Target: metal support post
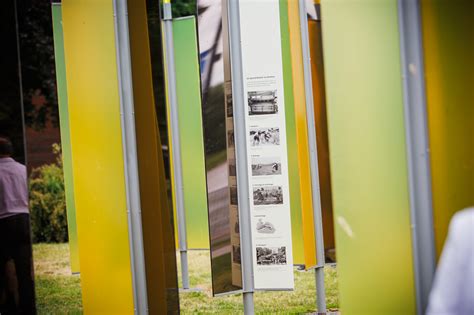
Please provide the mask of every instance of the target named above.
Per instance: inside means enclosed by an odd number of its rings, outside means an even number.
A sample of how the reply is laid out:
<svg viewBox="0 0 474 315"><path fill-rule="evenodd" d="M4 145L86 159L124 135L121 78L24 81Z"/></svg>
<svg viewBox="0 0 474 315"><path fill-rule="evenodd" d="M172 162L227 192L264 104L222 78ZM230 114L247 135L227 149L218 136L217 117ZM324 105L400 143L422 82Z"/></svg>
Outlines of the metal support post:
<svg viewBox="0 0 474 315"><path fill-rule="evenodd" d="M242 62L240 23L239 1L227 0L229 36L231 67L232 79L232 87L234 126L237 178L240 227L243 282L243 292L244 314L249 315L254 314L254 306L253 295L254 291L253 266L253 258L251 234L250 200L251 198L248 185L249 177L248 171L247 146L247 140L245 118L246 112L246 100L244 97L244 82Z"/></svg>
<svg viewBox="0 0 474 315"><path fill-rule="evenodd" d="M142 226L140 195L138 170L137 149L135 127L132 74L131 63L130 46L128 22L128 9L126 0L115 0L114 3L116 34L117 62L118 66L118 80L119 86L123 149L125 173L129 231L131 263L133 281L135 309L135 314L148 314L147 291Z"/></svg>
<svg viewBox="0 0 474 315"><path fill-rule="evenodd" d="M436 266L435 246L433 225L431 180L426 101L425 89L423 52L419 1L398 0L398 4L401 58L404 94L405 120L407 155L409 179L411 217L412 227L412 236L417 302L417 314L425 314Z"/></svg>
<svg viewBox="0 0 474 315"><path fill-rule="evenodd" d="M244 313L244 314L248 315L252 315L255 314L254 307L254 301L253 292L244 292L243 295ZM234 0L230 0L232 1Z"/></svg>
<svg viewBox="0 0 474 315"><path fill-rule="evenodd" d="M302 49L304 72L307 127L311 175L313 211L313 222L315 231L316 245L317 267L315 270L317 301L317 308L319 313L326 313L324 270L325 259L322 220L319 179L319 175L317 151L315 121L313 102L313 97L311 71L311 66L308 29L307 20L307 13L305 0L299 0L300 23L302 43Z"/></svg>
<svg viewBox="0 0 474 315"><path fill-rule="evenodd" d="M163 34L164 38L167 82L167 91L169 102L170 124L172 147L173 170L175 189L175 203L177 208L178 232L179 246L181 262L182 286L184 290L189 290L189 273L188 268L187 245L186 223L184 203L184 198L181 151L180 144L179 129L178 105L176 87L176 75L174 54L173 31L171 4L170 1L163 3Z"/></svg>

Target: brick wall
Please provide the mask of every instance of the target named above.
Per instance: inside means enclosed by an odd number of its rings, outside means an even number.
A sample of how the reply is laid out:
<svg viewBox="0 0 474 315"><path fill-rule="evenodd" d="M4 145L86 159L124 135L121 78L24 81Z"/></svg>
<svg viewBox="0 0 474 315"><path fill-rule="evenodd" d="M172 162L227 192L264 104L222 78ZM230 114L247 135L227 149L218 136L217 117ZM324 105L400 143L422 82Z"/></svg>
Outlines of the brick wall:
<svg viewBox="0 0 474 315"><path fill-rule="evenodd" d="M26 140L28 167L28 172L35 168L45 164L49 164L55 162L56 157L53 153L52 146L55 143L60 144L60 131L58 126L54 126L50 119L48 119L44 128L37 130L30 127L26 127ZM32 97L32 102L35 107L39 108L44 105L45 101L44 97L41 95L36 95Z"/></svg>

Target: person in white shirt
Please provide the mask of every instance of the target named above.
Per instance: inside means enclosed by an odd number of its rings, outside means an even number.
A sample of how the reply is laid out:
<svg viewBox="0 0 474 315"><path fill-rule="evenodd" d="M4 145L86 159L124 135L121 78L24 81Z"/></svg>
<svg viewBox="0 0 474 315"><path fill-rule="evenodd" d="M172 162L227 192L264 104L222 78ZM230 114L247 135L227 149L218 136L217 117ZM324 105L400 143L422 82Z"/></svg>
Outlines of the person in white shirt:
<svg viewBox="0 0 474 315"><path fill-rule="evenodd" d="M437 269L431 293L426 315L470 315L474 314L474 208L469 208L455 214L451 221L448 235Z"/></svg>
<svg viewBox="0 0 474 315"><path fill-rule="evenodd" d="M27 173L25 166L12 159L13 150L11 142L6 138L0 137L0 314L35 314L34 290L33 273L28 203ZM17 285L12 284L15 278Z"/></svg>

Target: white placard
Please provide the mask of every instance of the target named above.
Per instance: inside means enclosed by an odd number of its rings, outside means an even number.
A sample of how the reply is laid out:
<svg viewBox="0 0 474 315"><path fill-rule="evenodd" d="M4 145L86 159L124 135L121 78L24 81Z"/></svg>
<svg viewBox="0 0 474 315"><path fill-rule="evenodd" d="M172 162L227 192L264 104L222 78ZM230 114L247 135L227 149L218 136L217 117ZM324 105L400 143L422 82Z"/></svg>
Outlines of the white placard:
<svg viewBox="0 0 474 315"><path fill-rule="evenodd" d="M256 290L272 290L294 289L294 282L292 252L291 223L286 134L284 92L282 55L279 0L240 0L240 21L244 86L244 97L247 101L246 124L249 182L253 256L254 284Z"/></svg>

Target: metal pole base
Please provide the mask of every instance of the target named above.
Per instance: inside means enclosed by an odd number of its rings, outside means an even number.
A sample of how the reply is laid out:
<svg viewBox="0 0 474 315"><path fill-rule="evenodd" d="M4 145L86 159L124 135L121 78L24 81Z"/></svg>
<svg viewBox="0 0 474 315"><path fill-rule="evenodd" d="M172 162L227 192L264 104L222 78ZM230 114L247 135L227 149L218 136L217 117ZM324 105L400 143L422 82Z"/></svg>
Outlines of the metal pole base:
<svg viewBox="0 0 474 315"><path fill-rule="evenodd" d="M254 305L253 292L245 292L247 293L243 293L244 315L254 315L255 313L254 309Z"/></svg>
<svg viewBox="0 0 474 315"><path fill-rule="evenodd" d="M187 251L185 250L181 251L180 252L181 274L182 276L182 286L183 290L189 290L189 279L188 260Z"/></svg>
<svg viewBox="0 0 474 315"><path fill-rule="evenodd" d="M327 311L325 298L326 296L325 292L324 271L324 266L320 266L315 269L316 286L317 304L317 309L319 314L326 314Z"/></svg>
<svg viewBox="0 0 474 315"><path fill-rule="evenodd" d="M203 292L204 290L200 288L190 288L189 274L188 255L188 251L183 249L180 253L181 272L182 280L182 288L179 288L179 292L182 293Z"/></svg>

